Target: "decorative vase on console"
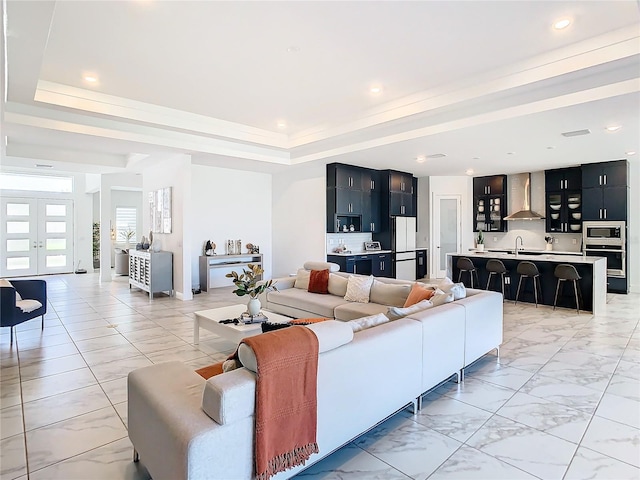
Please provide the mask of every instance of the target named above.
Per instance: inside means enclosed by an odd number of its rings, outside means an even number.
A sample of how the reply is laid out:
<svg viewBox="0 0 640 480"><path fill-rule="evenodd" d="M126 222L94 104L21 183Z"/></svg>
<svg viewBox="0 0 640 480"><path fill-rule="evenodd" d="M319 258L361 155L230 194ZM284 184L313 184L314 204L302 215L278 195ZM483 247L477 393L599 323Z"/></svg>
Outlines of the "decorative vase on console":
<svg viewBox="0 0 640 480"><path fill-rule="evenodd" d="M249 264L245 270L240 274L234 271L225 275L227 278L231 278L233 283L237 288L232 292L241 297L247 295L251 296L247 306L248 313L253 316L260 314L261 303L258 297L262 292L273 290L277 290L272 280L262 281L258 279L265 271L257 264Z"/></svg>

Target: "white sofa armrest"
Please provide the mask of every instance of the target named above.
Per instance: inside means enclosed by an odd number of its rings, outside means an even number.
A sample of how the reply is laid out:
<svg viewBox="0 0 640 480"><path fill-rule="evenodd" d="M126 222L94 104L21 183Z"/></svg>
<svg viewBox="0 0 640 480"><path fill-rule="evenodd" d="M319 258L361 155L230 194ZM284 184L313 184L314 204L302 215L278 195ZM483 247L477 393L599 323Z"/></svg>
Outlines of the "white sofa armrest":
<svg viewBox="0 0 640 480"><path fill-rule="evenodd" d="M255 411L255 374L244 368L240 368L230 372L212 377L206 382L202 399L202 408L207 415L222 426L253 415Z"/></svg>

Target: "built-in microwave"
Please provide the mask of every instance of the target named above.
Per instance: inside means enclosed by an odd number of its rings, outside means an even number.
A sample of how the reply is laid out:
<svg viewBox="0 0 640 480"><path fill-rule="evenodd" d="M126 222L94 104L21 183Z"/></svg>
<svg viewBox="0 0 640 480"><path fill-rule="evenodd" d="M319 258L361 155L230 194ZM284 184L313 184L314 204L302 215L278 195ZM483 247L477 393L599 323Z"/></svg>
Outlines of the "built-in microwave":
<svg viewBox="0 0 640 480"><path fill-rule="evenodd" d="M625 245L625 233L626 225L624 221L585 221L583 224L583 239L585 245L591 244L620 245Z"/></svg>

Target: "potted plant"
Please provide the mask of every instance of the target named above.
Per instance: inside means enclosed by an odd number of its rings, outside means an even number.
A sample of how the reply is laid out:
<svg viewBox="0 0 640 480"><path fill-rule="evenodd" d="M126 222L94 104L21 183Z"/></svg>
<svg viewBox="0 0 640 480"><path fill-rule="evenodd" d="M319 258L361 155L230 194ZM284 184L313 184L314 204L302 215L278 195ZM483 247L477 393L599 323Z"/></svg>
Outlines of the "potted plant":
<svg viewBox="0 0 640 480"><path fill-rule="evenodd" d="M136 232L129 228L125 231L120 232L120 236L124 239L125 243L125 247L124 250L128 251L130 247L130 242L135 233Z"/></svg>
<svg viewBox="0 0 640 480"><path fill-rule="evenodd" d="M482 252L484 251L484 239L482 230L479 230L478 235L476 241L476 247L477 251Z"/></svg>
<svg viewBox="0 0 640 480"><path fill-rule="evenodd" d="M272 280L264 281L260 281L259 278L265 271L257 264L248 264L248 269L243 269L243 273L239 274L234 271L225 275L228 279L231 277L236 289L232 292L241 297L249 294L250 298L247 306L249 314L252 316L259 315L261 306L258 296L265 291L277 290Z"/></svg>

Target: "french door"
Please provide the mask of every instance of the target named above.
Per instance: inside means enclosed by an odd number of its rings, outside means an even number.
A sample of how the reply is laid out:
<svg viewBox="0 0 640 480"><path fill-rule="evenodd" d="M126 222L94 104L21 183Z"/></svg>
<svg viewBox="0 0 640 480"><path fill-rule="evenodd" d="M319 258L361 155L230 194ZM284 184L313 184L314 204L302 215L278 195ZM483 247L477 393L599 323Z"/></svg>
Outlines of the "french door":
<svg viewBox="0 0 640 480"><path fill-rule="evenodd" d="M18 198L1 198L2 220L0 229L2 236L0 251L0 277L60 273L69 273L73 271L73 202L68 200Z"/></svg>
<svg viewBox="0 0 640 480"><path fill-rule="evenodd" d="M447 253L459 253L462 247L461 234L461 197L458 195L434 195L432 215L433 221L432 226L433 236L433 241L436 247L431 249L433 253L431 265L433 265L431 275L435 275L436 278L443 278L446 276L447 264Z"/></svg>

